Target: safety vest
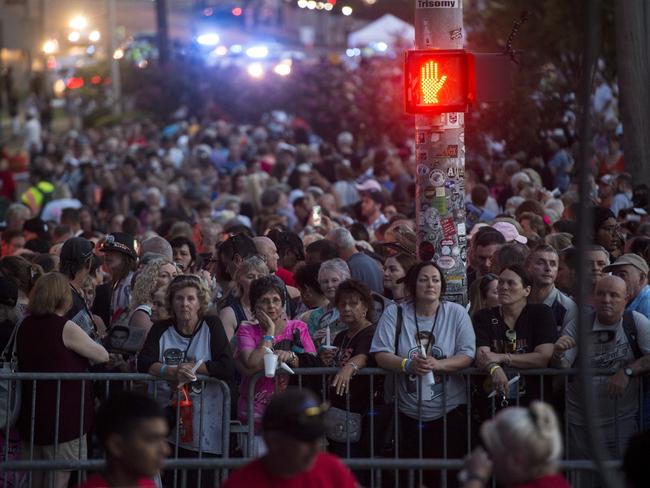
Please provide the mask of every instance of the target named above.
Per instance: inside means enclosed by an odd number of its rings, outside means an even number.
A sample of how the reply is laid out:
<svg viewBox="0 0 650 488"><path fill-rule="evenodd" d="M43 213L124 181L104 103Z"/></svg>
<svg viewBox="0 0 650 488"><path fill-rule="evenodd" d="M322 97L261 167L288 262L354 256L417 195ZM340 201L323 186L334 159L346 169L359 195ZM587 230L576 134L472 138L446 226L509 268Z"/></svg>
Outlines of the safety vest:
<svg viewBox="0 0 650 488"><path fill-rule="evenodd" d="M22 194L21 199L22 203L29 207L34 217L39 216L46 203L51 199L54 189L54 185L46 181L42 181L31 187L27 191Z"/></svg>

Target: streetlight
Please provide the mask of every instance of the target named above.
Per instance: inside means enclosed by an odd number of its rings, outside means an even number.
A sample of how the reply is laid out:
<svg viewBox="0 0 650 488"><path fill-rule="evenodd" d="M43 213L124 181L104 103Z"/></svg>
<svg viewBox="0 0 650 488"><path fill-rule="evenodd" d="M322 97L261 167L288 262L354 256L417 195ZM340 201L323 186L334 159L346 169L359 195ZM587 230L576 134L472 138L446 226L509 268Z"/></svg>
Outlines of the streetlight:
<svg viewBox="0 0 650 488"><path fill-rule="evenodd" d="M197 37L197 41L200 45L209 46L216 46L219 42L220 38L218 34L213 32L211 32L202 34Z"/></svg>
<svg viewBox="0 0 650 488"><path fill-rule="evenodd" d="M68 36L68 40L73 43L75 43L79 41L80 39L80 33L77 31L71 31Z"/></svg>
<svg viewBox="0 0 650 488"><path fill-rule="evenodd" d="M263 77L264 73L264 69L260 63L253 63L248 66L247 71L249 75L250 76L255 79L259 79Z"/></svg>
<svg viewBox="0 0 650 488"><path fill-rule="evenodd" d="M58 49L58 42L54 39L49 39L44 42L42 49L45 54L51 54L55 53Z"/></svg>
<svg viewBox="0 0 650 488"><path fill-rule="evenodd" d="M89 41L94 42L98 42L101 38L101 34L98 30L94 30L90 32L88 36Z"/></svg>
<svg viewBox="0 0 650 488"><path fill-rule="evenodd" d="M77 15L71 19L69 23L69 27L76 30L81 30L85 29L88 25L88 21L86 17L82 15Z"/></svg>
<svg viewBox="0 0 650 488"><path fill-rule="evenodd" d="M345 7L342 7L341 11L344 16L350 16L353 12L353 11L352 7L348 6L343 6Z"/></svg>

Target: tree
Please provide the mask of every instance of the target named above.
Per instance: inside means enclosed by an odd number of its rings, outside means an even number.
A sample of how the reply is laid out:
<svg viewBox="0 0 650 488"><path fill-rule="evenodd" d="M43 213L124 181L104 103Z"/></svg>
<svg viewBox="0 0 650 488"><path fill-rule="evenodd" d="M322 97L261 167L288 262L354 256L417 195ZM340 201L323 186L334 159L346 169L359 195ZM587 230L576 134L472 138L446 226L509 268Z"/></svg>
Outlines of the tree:
<svg viewBox="0 0 650 488"><path fill-rule="evenodd" d="M631 173L637 182L650 182L650 147L646 141L650 132L650 95L648 91L648 80L650 76L650 61L648 51L648 43L650 36L647 26L650 26L650 7L642 0L628 0L616 2L616 35L618 58L619 90L621 101L621 112L624 130L623 136L626 170Z"/></svg>
<svg viewBox="0 0 650 488"><path fill-rule="evenodd" d="M478 3L465 5L465 26L468 33L468 47L476 51L493 52L503 51L514 22L526 10L529 19L519 28L519 32L513 43L517 51L513 93L509 101L478 108L468 119L468 145L471 151L480 150L482 137L486 134L506 141L509 154L523 149L529 156L540 151L540 134L547 130L560 127L566 110L578 111L575 102L581 79L585 75L582 58L582 35L584 28L580 2L557 0L543 0L532 2L525 0L504 1L486 0L480 9ZM615 75L613 2L604 2L601 28L602 42L600 53L608 70L606 74L611 82Z"/></svg>

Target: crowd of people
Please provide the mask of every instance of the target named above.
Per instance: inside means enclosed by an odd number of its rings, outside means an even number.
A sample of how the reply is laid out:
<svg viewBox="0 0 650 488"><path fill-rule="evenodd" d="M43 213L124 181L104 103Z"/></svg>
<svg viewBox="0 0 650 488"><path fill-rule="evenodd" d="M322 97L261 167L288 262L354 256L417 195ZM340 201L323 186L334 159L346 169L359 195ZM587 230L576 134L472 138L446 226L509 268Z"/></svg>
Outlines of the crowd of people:
<svg viewBox="0 0 650 488"><path fill-rule="evenodd" d="M591 458L579 381L561 382L524 374L527 369L572 368L578 355L576 222L579 205L588 205L593 213L592 245L587 253L591 283L588 318L592 325L591 366L615 373L593 378L605 448L613 459L622 459L628 440L650 420L650 396L640 387L650 368L650 230L648 185L637 185L604 155L593 176L591 202L579 201L571 176L571 151L560 137L549 138L546 162L525 155L468 165L465 182L468 232L467 279L469 306L445 300L445 273L436 262L418 260L416 245L414 144L366 147L344 132L333 145L319 139L302 120L275 112L253 127L224 121L183 121L161 128L151 124L131 123L55 136L44 134L40 145L31 147L29 182L24 192L17 191L3 151L1 196L7 202L1 240L0 275L0 346L4 358L15 354L20 372L141 372L157 378L148 389L162 407L191 404L191 415L168 436L175 458L222 457L223 390L215 383L196 381L199 374L228 382L235 418L256 430L253 446L239 446L249 457L266 456L254 473L234 475L229 487L259 479L264 468L287 461L281 450L325 436L328 450L345 458L383 455L399 444L399 458L462 458L479 443L488 450L475 453L462 477L450 470L448 485L483 486L491 474L513 476L518 487L547 476L550 488L567 486L555 468L563 448L557 425L566 423L568 458ZM33 444L20 455L37 459L85 459L96 445L95 433L113 458L125 456L108 435L125 436L124 425L104 433L93 428L97 390L71 382L26 382L14 437ZM313 399L280 402L269 415L278 393L299 382L291 374L257 379L251 396L251 379L263 371L269 351L290 369L331 366L337 370L324 381L304 376L301 382L329 401L328 407ZM524 430L554 430L529 449L536 455L511 458L517 466L502 466L497 451L525 446ZM396 384L357 374L365 367L379 367L396 374ZM340 474L338 485L349 486L346 472L327 456L314 465ZM188 486L215 486L215 478L189 471ZM425 472L424 485L440 486L440 472ZM54 486L66 487L71 472L57 471ZM370 470L355 470L360 485L370 486ZM484 374L467 377L451 373L476 366ZM588 472L574 486L597 486ZM314 431L309 430L311 413L325 421ZM397 421L400 440L374 434L390 432ZM304 447L303 470L316 455ZM521 409L505 410L489 423L495 411L517 404ZM398 418L390 417L392 397L397 401ZM268 434L283 429L292 441ZM106 427L106 411L97 414ZM144 409L157 410L140 398ZM176 480L163 478L164 487Z"/></svg>

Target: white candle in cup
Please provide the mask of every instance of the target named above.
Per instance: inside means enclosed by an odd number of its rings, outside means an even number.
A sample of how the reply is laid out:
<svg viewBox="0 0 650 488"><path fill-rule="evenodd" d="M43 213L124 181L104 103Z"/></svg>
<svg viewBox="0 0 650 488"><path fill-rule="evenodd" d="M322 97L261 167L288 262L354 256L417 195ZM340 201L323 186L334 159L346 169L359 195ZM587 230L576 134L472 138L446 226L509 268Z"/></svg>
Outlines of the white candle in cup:
<svg viewBox="0 0 650 488"><path fill-rule="evenodd" d="M331 335L330 328L328 325L326 328L326 333L325 344L326 346L330 346L331 344Z"/></svg>

